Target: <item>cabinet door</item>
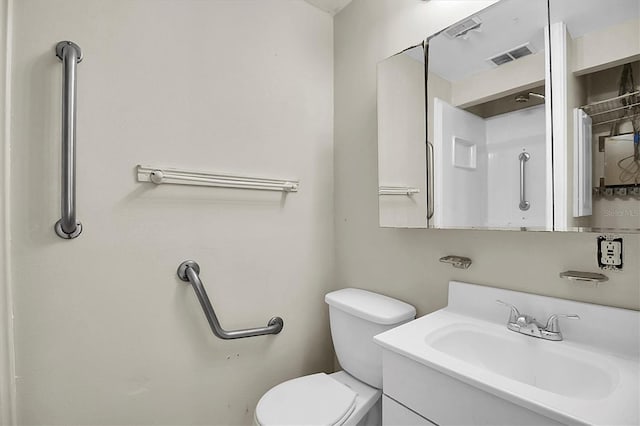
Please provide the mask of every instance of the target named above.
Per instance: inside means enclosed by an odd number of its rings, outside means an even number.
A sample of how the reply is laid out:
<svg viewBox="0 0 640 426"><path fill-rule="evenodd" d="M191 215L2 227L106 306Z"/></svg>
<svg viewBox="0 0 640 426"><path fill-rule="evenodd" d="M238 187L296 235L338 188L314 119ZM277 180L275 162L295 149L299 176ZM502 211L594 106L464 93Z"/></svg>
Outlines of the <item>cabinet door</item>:
<svg viewBox="0 0 640 426"><path fill-rule="evenodd" d="M424 46L418 45L384 60L378 64L378 81L377 85L378 109L378 181L379 223L381 227L406 228L427 228L426 152L425 73Z"/></svg>
<svg viewBox="0 0 640 426"><path fill-rule="evenodd" d="M383 394L383 420L382 422L383 426L434 426L435 424L398 403L387 396Z"/></svg>

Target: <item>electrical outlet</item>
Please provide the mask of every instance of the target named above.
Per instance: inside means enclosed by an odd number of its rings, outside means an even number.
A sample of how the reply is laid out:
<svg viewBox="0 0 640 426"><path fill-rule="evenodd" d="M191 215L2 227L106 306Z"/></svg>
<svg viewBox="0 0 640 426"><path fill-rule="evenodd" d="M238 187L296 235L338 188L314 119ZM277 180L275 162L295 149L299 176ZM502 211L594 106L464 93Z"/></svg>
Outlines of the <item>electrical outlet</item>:
<svg viewBox="0 0 640 426"><path fill-rule="evenodd" d="M623 261L623 242L622 238L617 238L602 236L598 238L598 263L601 269L622 269Z"/></svg>

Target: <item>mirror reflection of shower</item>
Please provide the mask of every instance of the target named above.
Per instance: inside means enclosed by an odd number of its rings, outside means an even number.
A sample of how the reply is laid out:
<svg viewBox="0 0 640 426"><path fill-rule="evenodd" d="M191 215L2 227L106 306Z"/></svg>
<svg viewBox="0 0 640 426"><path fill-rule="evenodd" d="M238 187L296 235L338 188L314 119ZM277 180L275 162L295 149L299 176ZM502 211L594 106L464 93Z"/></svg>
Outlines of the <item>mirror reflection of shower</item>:
<svg viewBox="0 0 640 426"><path fill-rule="evenodd" d="M549 169L547 130L547 89L545 68L547 13L546 2L533 2L526 0L504 0L454 25L429 40L429 95L434 97L432 114L435 166L434 189L435 198L434 226L444 228L466 228L553 229L553 220L550 199L552 179ZM461 31L465 37L457 36Z"/></svg>

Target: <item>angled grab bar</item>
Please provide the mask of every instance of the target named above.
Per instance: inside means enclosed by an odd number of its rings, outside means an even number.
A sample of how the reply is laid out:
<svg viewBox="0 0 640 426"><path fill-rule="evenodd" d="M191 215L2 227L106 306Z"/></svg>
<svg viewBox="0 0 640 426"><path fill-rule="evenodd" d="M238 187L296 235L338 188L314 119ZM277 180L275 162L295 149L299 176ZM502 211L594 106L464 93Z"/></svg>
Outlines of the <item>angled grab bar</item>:
<svg viewBox="0 0 640 426"><path fill-rule="evenodd" d="M183 281L190 282L197 296L211 329L216 336L224 340L243 338L271 334L278 334L283 328L283 319L279 317L274 317L270 319L266 327L227 331L222 328L208 297L202 282L199 277L200 268L196 261L188 260L181 263L177 271L178 277Z"/></svg>
<svg viewBox="0 0 640 426"><path fill-rule="evenodd" d="M63 239L74 239L82 232L82 224L76 221L76 188L75 175L76 169L75 165L76 155L75 151L76 133L76 65L82 61L82 52L79 46L69 41L61 41L56 46L56 55L63 63L62 123L62 152L61 163L62 167L61 194L61 219L57 221L54 227L56 234Z"/></svg>

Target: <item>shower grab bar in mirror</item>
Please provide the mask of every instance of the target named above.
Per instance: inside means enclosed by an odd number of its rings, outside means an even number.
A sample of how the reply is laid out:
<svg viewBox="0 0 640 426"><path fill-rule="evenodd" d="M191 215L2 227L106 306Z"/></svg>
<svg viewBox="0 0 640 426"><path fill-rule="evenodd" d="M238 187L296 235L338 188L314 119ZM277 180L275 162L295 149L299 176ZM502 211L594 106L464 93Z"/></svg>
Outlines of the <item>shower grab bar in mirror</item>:
<svg viewBox="0 0 640 426"><path fill-rule="evenodd" d="M520 166L520 201L519 206L520 210L525 211L530 208L530 203L526 200L525 185L525 164L530 158L530 154L526 152L522 152L519 156Z"/></svg>
<svg viewBox="0 0 640 426"><path fill-rule="evenodd" d="M76 118L76 67L82 60L82 52L79 46L69 41L61 41L56 46L56 55L63 63L62 119L62 127L61 134L62 138L61 175L61 219L56 222L54 229L57 235L64 239L74 239L82 232L82 224L76 220Z"/></svg>
<svg viewBox="0 0 640 426"><path fill-rule="evenodd" d="M177 271L178 277L183 281L188 282L192 285L212 331L218 337L225 340L243 338L271 334L278 334L283 328L283 319L279 317L274 317L270 319L266 327L227 331L222 328L209 299L203 284L199 277L200 267L195 261L188 260L181 263Z"/></svg>
<svg viewBox="0 0 640 426"><path fill-rule="evenodd" d="M169 184L192 185L228 188L242 189L265 190L288 192L298 192L299 181L293 180L283 180L249 177L233 175L190 171L175 169L154 167L137 165L137 180L140 182L151 182L157 185L164 184Z"/></svg>
<svg viewBox="0 0 640 426"><path fill-rule="evenodd" d="M434 148L432 142L427 142L427 178L428 182L427 183L428 187L427 192L427 219L429 220L433 218L434 212L434 187L435 189L434 180Z"/></svg>
<svg viewBox="0 0 640 426"><path fill-rule="evenodd" d="M385 186L379 186L379 195L404 195L409 196L420 193L420 188L407 187Z"/></svg>

